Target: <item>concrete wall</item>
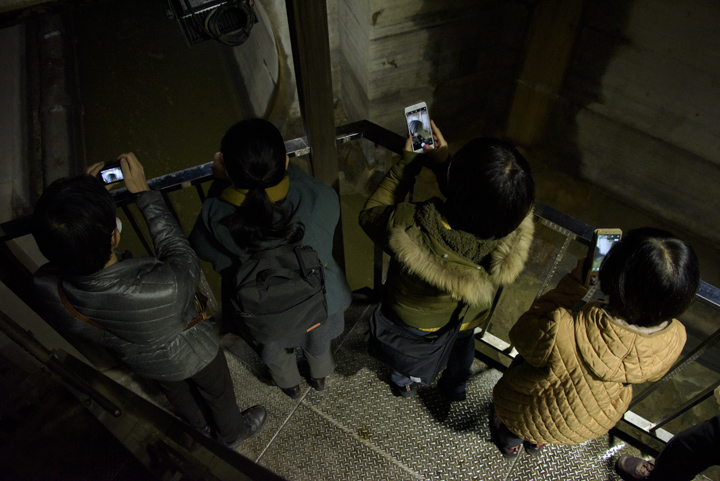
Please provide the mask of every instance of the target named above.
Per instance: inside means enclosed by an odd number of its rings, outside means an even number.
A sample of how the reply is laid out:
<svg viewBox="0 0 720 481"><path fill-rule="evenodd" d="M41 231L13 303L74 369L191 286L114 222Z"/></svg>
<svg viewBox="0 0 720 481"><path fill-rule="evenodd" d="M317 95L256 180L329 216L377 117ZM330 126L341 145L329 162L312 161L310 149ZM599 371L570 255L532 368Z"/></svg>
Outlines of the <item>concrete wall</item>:
<svg viewBox="0 0 720 481"><path fill-rule="evenodd" d="M27 123L25 95L24 74L25 30L23 26L16 26L0 30L0 111L0 149L0 223L14 218L16 212L25 213L28 208L27 175L22 167L27 158Z"/></svg>
<svg viewBox="0 0 720 481"><path fill-rule="evenodd" d="M274 123L283 131L287 138L302 137L299 106L287 14L284 0L258 0L255 7L260 21L255 25L247 42L233 49L233 57L250 105L249 114L266 118ZM337 25L338 0L326 0L328 15L328 24L333 83L333 94L336 101L340 96L340 86L339 37Z"/></svg>
<svg viewBox="0 0 720 481"><path fill-rule="evenodd" d="M441 2L409 0L389 2L378 0L340 0L338 9L341 56L342 99L350 120L368 119L398 133L406 134L403 112L404 107L421 100L427 101L433 119L451 131L467 123L480 120L494 130L503 123L514 87L514 81L529 13L525 4L520 2L472 1Z"/></svg>
<svg viewBox="0 0 720 481"><path fill-rule="evenodd" d="M468 136L483 134L508 135L528 147L548 147L553 167L588 181L623 201L648 211L718 244L720 240L720 112L716 107L720 92L720 30L716 27L720 14L720 3L707 0L634 0L586 1L576 17L565 15L562 0L543 0L523 2L338 0L342 99L350 120L368 119L404 135L402 108L421 99L428 102L432 116L450 139L465 126ZM536 101L544 96L549 107L536 119L526 119L539 135L517 136L518 118L509 118L522 90L534 92ZM568 61L556 62L558 42L571 42ZM532 108L521 110L521 117L536 115ZM546 80L565 78L553 87ZM554 29L558 32L538 32L538 28ZM536 60L546 54L547 62Z"/></svg>
<svg viewBox="0 0 720 481"><path fill-rule="evenodd" d="M272 29L272 23L261 3L257 2L254 9L258 21L253 27L248 38L242 45L232 48L232 54L240 72L240 77L236 82L245 88L245 96L249 106L249 110L256 116L266 116L273 104L280 79L280 63L278 46L275 40L275 35Z"/></svg>
<svg viewBox="0 0 720 481"><path fill-rule="evenodd" d="M558 166L584 178L628 203L638 206L716 243L720 242L720 218L717 214L720 203L720 111L717 107L720 90L720 30L716 27L720 14L720 3L703 0L637 0L629 2L619 0L610 2L587 2L583 25L576 43L574 56L545 141L564 155Z"/></svg>

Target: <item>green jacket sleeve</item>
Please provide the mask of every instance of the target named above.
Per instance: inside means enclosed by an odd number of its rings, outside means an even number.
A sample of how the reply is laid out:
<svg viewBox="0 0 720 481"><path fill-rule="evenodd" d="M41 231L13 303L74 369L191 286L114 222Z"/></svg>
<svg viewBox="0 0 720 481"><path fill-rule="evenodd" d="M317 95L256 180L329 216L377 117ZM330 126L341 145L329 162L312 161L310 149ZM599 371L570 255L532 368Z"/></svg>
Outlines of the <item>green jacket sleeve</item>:
<svg viewBox="0 0 720 481"><path fill-rule="evenodd" d="M389 231L394 224L394 217L399 204L403 203L406 197L413 187L417 176L422 167L420 159L416 159L418 153L404 152L403 158L390 169L376 189L366 202L359 216L359 223L367 235L376 243L381 245L387 252L387 240Z"/></svg>

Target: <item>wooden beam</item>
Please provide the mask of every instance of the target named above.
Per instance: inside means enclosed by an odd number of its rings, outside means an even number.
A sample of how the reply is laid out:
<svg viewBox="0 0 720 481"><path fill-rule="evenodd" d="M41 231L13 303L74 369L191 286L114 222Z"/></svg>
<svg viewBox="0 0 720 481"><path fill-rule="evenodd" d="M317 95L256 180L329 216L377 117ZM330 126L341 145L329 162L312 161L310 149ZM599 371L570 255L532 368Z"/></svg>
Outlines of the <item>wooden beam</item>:
<svg viewBox="0 0 720 481"><path fill-rule="evenodd" d="M326 0L286 0L286 5L299 103L304 132L311 149L310 158L310 166L313 176L330 186L340 195L334 116L333 95ZM344 271L345 267L345 254L341 214L334 236L333 249L333 256Z"/></svg>
<svg viewBox="0 0 720 481"><path fill-rule="evenodd" d="M333 97L326 0L286 0L289 26L299 103L305 135L311 148L311 167L313 175L339 192L337 156L335 136Z"/></svg>

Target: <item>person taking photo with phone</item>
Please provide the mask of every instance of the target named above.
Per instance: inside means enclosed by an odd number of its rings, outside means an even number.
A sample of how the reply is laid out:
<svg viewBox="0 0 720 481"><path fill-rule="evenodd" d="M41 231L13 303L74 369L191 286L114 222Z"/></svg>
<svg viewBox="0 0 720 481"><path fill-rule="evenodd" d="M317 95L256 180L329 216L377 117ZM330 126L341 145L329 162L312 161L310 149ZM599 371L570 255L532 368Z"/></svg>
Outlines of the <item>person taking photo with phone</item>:
<svg viewBox="0 0 720 481"><path fill-rule="evenodd" d="M474 329L487 318L497 287L514 281L525 266L534 232L532 213L534 198L534 184L528 162L511 144L492 138L478 138L470 141L453 156L448 156L448 144L435 124L430 122L437 149L413 154L412 138L408 137L402 159L393 166L367 201L359 216L360 225L369 237L391 256L381 301L371 320L371 353L375 345L393 370L390 381L393 392L402 397L414 396L419 385L432 383L434 374L425 374L423 366L429 362L424 353L415 361L403 362L404 355L393 355L389 341L384 341L372 326L385 326L383 330L401 329L410 342L405 352L435 337L444 338L451 325L458 332L446 340L450 353L437 359L439 369L445 368L437 385L441 393L452 402L466 400L466 387L475 353ZM428 167L434 172L445 201L438 197L419 203L405 201L423 167Z"/></svg>
<svg viewBox="0 0 720 481"><path fill-rule="evenodd" d="M686 340L685 328L676 318L689 307L699 286L699 269L696 255L690 246L667 231L648 227L632 230L612 246L601 264L599 274L600 289L608 297L604 301L583 303L587 290L581 277L582 260L573 272L562 278L557 287L540 297L510 330L509 337L519 354L494 388L490 427L493 440L505 458L516 458L522 445L530 455L537 455L548 444L574 445L604 435L622 418L632 399L632 384L659 380L671 367L681 353Z"/></svg>
<svg viewBox="0 0 720 481"><path fill-rule="evenodd" d="M90 166L85 175L57 180L47 187L36 204L32 219L32 233L43 255L50 261L35 272L33 288L39 314L61 333L69 333L106 347L137 375L157 382L179 415L192 426L207 436L215 435L219 441L233 448L263 429L267 414L263 406L254 406L241 413L237 405L229 369L215 329L211 322L200 319L193 302L200 276L199 261L177 222L168 209L160 193L149 189L142 165L131 152L120 156L125 185L130 193L137 194L136 205L144 217L154 244L157 257L119 258L115 252L121 238L114 199L96 176L104 164ZM195 390L201 395L203 407L196 402ZM205 419L204 410L211 412L211 419Z"/></svg>

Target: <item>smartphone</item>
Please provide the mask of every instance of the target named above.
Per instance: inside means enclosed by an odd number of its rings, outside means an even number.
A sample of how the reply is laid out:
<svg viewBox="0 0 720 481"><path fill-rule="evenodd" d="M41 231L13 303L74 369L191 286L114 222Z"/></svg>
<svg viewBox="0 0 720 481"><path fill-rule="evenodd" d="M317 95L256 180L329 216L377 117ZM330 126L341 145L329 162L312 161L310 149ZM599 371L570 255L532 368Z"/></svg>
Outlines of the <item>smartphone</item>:
<svg viewBox="0 0 720 481"><path fill-rule="evenodd" d="M117 160L106 163L101 170L97 173L98 178L105 184L110 184L122 181L124 178L122 170L120 163L120 160Z"/></svg>
<svg viewBox="0 0 720 481"><path fill-rule="evenodd" d="M420 102L406 107L404 111L409 133L412 138L412 148L414 152L421 152L427 148L434 148L434 144L433 139L429 113L425 102Z"/></svg>
<svg viewBox="0 0 720 481"><path fill-rule="evenodd" d="M605 228L594 230L593 240L589 250L583 268L584 284L587 288L596 281L603 260L609 251L613 244L620 240L622 235L622 230L615 228Z"/></svg>

